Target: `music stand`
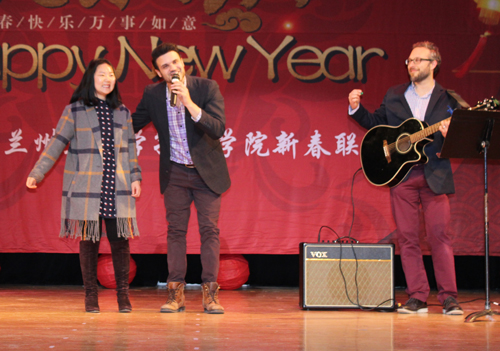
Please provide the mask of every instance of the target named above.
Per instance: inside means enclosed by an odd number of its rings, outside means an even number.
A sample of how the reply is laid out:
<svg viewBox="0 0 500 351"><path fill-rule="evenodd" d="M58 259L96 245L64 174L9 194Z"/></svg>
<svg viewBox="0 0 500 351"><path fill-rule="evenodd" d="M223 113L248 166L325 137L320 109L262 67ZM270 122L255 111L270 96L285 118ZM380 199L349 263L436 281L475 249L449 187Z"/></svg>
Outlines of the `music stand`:
<svg viewBox="0 0 500 351"><path fill-rule="evenodd" d="M500 312L491 311L489 295L490 291L489 284L489 229L488 206L488 181L487 164L488 158L496 159L500 158L500 136L493 133L495 129L495 123L500 123L500 112L495 111L475 110L456 110L453 114L446 138L441 153L441 157L446 158L484 158L484 229L485 251L486 293L485 310L472 313L465 317L465 322L474 322L477 318L488 315L500 315Z"/></svg>

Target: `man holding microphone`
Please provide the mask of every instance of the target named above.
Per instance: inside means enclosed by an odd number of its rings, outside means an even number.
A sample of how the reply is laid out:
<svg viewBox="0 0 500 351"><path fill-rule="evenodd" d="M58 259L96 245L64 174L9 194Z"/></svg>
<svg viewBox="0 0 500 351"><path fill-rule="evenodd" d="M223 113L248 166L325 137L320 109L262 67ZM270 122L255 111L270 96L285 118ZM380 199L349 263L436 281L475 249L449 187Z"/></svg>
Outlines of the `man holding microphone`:
<svg viewBox="0 0 500 351"><path fill-rule="evenodd" d="M152 122L157 130L160 144L160 191L164 196L168 225L167 244L168 280L168 300L161 308L161 312L180 312L185 310L184 299L185 276L187 271L186 250L186 236L190 214L190 206L193 201L196 207L201 240L202 286L204 312L212 314L221 314L225 312L218 299L219 286L217 282L220 246L218 222L221 203L221 194L229 188L231 183L225 158L219 139L225 134L225 118L224 101L216 81L192 76L186 76L183 60L180 56L180 51L175 44L163 43L152 51L152 62L156 72L163 82L146 86L142 99L132 116L135 133Z"/></svg>

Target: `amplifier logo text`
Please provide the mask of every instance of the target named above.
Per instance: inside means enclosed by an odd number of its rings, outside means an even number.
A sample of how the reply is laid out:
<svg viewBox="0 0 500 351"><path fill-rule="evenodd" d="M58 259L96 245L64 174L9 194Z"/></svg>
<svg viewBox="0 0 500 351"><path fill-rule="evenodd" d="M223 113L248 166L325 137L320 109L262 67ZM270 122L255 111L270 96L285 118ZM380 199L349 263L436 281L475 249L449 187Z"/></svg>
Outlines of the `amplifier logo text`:
<svg viewBox="0 0 500 351"><path fill-rule="evenodd" d="M314 258L328 258L327 253L327 251L316 251L314 252L310 252L311 256Z"/></svg>

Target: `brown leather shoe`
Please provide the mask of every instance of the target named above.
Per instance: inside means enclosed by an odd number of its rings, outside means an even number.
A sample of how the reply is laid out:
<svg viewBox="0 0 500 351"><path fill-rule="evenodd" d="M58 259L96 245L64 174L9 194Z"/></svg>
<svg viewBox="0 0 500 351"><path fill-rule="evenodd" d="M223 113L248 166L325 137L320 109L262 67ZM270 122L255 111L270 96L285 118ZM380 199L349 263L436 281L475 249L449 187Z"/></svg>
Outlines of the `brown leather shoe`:
<svg viewBox="0 0 500 351"><path fill-rule="evenodd" d="M203 302L204 312L210 314L224 314L224 308L220 304L218 298L218 292L220 288L217 282L208 282L202 284Z"/></svg>
<svg viewBox="0 0 500 351"><path fill-rule="evenodd" d="M160 312L165 313L171 313L180 312L185 310L185 301L184 290L185 284L177 282L168 282L168 299L166 303L161 306Z"/></svg>
<svg viewBox="0 0 500 351"><path fill-rule="evenodd" d="M443 314L450 315L462 315L465 313L464 312L455 298L451 296L447 296L449 297L444 301L443 306Z"/></svg>

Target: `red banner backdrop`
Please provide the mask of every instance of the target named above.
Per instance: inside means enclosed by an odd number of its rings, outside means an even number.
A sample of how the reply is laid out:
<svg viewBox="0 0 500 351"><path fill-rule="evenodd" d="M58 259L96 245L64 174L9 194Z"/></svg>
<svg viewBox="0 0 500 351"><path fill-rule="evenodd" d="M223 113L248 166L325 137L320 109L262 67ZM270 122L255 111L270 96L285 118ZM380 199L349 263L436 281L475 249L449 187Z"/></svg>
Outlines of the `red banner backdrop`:
<svg viewBox="0 0 500 351"><path fill-rule="evenodd" d="M134 112L145 86L155 81L149 55L159 41L180 44L189 73L217 80L226 101L227 131L222 139L232 179L232 188L224 194L220 221L222 253L273 254L297 254L299 242L316 242L321 226L329 226L340 236L351 235L363 243L395 242L388 188L371 186L360 173L359 149L365 131L347 116L347 94L354 88L364 89L363 104L372 110L378 107L389 87L407 80L405 61L415 41L433 40L440 48L444 63L437 79L444 87L453 89L472 105L485 98L500 95L500 46L498 12L477 8L474 0L419 1L377 0L276 0L272 1L208 0L153 1L145 0L0 0L1 83L0 96L0 190L1 252L77 252L77 242L58 238L60 219L60 200L64 155L35 192L26 190L25 180L50 136L87 63L94 57L105 56L115 65L124 103ZM474 255L484 253L483 169L481 160L457 160L453 161L457 192L451 199L455 254ZM137 135L140 164L143 170L143 194L137 203L140 237L132 241L132 253L166 253L166 218L158 183L158 143L155 129L150 126ZM498 161L492 160L489 167L491 254L500 256L500 169ZM188 235L188 253L199 253L199 240L194 214ZM322 240L333 240L337 236L327 228L321 231Z"/></svg>

